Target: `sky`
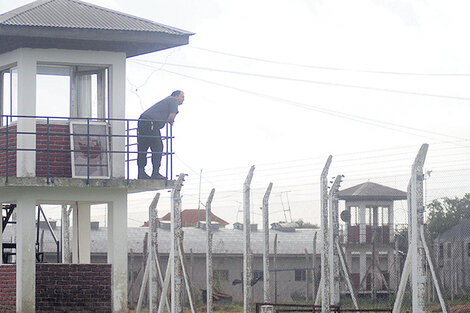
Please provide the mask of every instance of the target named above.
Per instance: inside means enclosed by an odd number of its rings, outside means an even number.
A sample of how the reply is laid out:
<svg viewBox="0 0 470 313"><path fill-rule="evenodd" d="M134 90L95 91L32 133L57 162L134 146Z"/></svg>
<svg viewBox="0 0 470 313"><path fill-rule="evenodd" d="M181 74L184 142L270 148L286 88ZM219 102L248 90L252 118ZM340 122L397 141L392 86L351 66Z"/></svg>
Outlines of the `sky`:
<svg viewBox="0 0 470 313"><path fill-rule="evenodd" d="M429 174L426 181L426 201L446 197L459 197L470 190L470 128L467 123L470 112L470 44L467 39L470 25L467 13L470 8L468 1L445 1L425 0L403 1L293 0L289 1L267 0L176 0L172 1L154 0L88 0L88 2L193 32L188 45L127 59L126 117L137 118L147 108L177 89L185 90L185 99L174 125L174 173L187 173L182 191L184 209L204 208L211 189L215 188L212 212L231 223L242 220L243 184L251 166L256 165L251 187L252 220L261 225L261 201L269 183L274 183L270 199L270 222L297 219L320 225L320 174L328 156L334 156L328 176L345 175L341 189L369 181L406 191L414 158L423 142L430 145L425 167ZM129 226L140 226L148 217L148 207L156 192L129 195ZM160 190L162 196L158 205L159 217L170 210L169 192ZM30 1L0 0L0 13L6 12ZM406 222L406 203L396 202L396 223ZM104 221L104 210L97 208L92 211L92 219Z"/></svg>

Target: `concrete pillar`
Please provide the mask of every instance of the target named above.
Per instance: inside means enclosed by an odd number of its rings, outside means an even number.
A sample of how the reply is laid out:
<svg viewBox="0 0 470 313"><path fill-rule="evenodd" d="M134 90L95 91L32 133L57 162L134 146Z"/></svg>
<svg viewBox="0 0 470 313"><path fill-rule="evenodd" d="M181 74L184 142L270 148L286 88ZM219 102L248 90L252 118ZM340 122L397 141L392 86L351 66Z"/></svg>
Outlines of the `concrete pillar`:
<svg viewBox="0 0 470 313"><path fill-rule="evenodd" d="M17 65L18 71L18 115L29 116L36 116L36 79L37 63L31 49L21 49L19 56ZM17 177L34 177L36 169L36 155L35 151L17 151ZM17 149L36 149L36 138L35 134L17 134ZM32 118L18 118L17 127L17 132L22 132L35 133L36 129L36 121Z"/></svg>
<svg viewBox="0 0 470 313"><path fill-rule="evenodd" d="M358 205L359 209L359 242L361 243L365 243L366 241L366 205L363 203L362 203Z"/></svg>
<svg viewBox="0 0 470 313"><path fill-rule="evenodd" d="M391 202L389 206L388 213L389 224L390 230L390 242L394 242L395 241L394 230L394 209L393 202Z"/></svg>
<svg viewBox="0 0 470 313"><path fill-rule="evenodd" d="M30 198L25 195L17 200L17 207L15 210L17 214L16 234L17 240L16 280L16 312L27 313L35 313L35 273L36 269L35 248L35 209L36 203L35 199Z"/></svg>
<svg viewBox="0 0 470 313"><path fill-rule="evenodd" d="M90 204L91 203L79 202L73 209L73 228L72 251L72 263L77 264L90 264L90 250L91 242L90 233L91 229Z"/></svg>
<svg viewBox="0 0 470 313"><path fill-rule="evenodd" d="M109 95L109 117L116 119L125 119L125 113L126 69L125 67L126 57L124 53L113 59L113 64L110 69L109 74L109 84L110 88ZM115 178L121 178L125 176L125 153L111 153L111 175ZM111 121L111 133L114 135L124 135L126 126L124 121ZM125 146L126 138L114 137L113 138L112 146L114 151L125 151ZM135 127L137 125L129 125Z"/></svg>
<svg viewBox="0 0 470 313"><path fill-rule="evenodd" d="M127 268L128 264L127 253L127 193L125 192L117 193L113 198L115 201L108 203L108 263L112 264L112 312L128 313L127 302Z"/></svg>

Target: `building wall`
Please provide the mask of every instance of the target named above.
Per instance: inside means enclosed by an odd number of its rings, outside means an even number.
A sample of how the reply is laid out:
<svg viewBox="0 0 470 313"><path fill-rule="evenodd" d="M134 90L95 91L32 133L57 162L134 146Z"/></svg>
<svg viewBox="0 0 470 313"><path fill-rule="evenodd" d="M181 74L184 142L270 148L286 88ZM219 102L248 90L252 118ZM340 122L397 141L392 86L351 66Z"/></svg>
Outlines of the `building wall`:
<svg viewBox="0 0 470 313"><path fill-rule="evenodd" d="M16 300L16 265L0 265L0 312L15 312Z"/></svg>
<svg viewBox="0 0 470 313"><path fill-rule="evenodd" d="M111 312L111 264L44 264L36 264L36 312L69 312L73 311L86 312ZM16 303L16 265L0 265L0 312L15 311Z"/></svg>
<svg viewBox="0 0 470 313"><path fill-rule="evenodd" d="M8 132L8 147L12 147L16 148L16 129L17 131L16 125L12 125L8 127L0 127L0 149L3 149L7 147L7 130ZM16 176L16 150L8 151L8 176ZM0 176L6 176L7 170L6 151L1 150L0 153Z"/></svg>
<svg viewBox="0 0 470 313"><path fill-rule="evenodd" d="M47 164L49 164L49 177L72 177L71 166L70 137L69 125L49 124L49 131L46 124L38 123L36 127L37 136L36 137L36 146L37 150L36 157L36 177L47 177ZM49 136L49 153L46 151L38 151L42 149L46 150L48 138ZM47 131L51 135L47 136Z"/></svg>
<svg viewBox="0 0 470 313"><path fill-rule="evenodd" d="M271 272L270 277L271 291L271 298L273 302L275 298L274 293L277 288L277 302L284 303L298 300L307 294L309 299L311 299L312 287L312 276L310 270L306 277L303 273L296 281L295 269L302 271L306 268L312 268L311 256L308 261L308 265L305 256L280 256L277 260L277 272ZM234 302L243 302L242 283L233 284L236 280L241 281L243 268L243 255L213 255L213 270L222 274L217 278L215 275L213 281L215 286L221 287L217 291L231 296ZM191 257L191 253L186 253L186 257L187 271L191 281L195 298L202 299L202 289L206 289L206 262L205 255L195 254ZM136 254L131 262L129 259L129 273L134 276L137 281L131 285L139 286L136 290L137 294L141 283L141 275L138 275L143 268L142 254ZM253 302L263 302L263 281L261 278L252 288L252 296ZM262 272L262 256L254 256L252 267L253 271L258 273ZM167 263L167 255L160 255L160 262L163 273L166 269ZM317 280L316 285L318 285L320 260L318 255L317 260ZM274 270L273 259L271 256L270 261L270 268ZM98 261L98 257L94 260Z"/></svg>
<svg viewBox="0 0 470 313"><path fill-rule="evenodd" d="M68 124L49 124L49 131L45 123L37 123L36 128L36 147L37 151L36 156L36 177L46 177L48 169L50 177L72 177L71 168L70 133ZM16 144L17 140L16 133L17 125L12 125L8 127L8 146L12 149L8 154L8 176L16 176L16 165L17 157ZM6 154L2 151L0 154L0 176L6 176ZM6 126L0 129L0 148L6 148ZM49 138L49 152L39 150L46 150L48 146L48 136ZM47 167L49 163L49 170ZM49 137L47 134L49 132Z"/></svg>

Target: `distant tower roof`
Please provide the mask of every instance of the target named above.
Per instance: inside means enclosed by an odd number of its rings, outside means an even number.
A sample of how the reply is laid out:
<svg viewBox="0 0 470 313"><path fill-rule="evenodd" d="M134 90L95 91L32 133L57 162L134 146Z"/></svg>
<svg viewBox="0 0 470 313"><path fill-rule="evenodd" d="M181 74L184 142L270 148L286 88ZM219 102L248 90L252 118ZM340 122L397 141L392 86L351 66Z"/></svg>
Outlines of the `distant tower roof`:
<svg viewBox="0 0 470 313"><path fill-rule="evenodd" d="M206 222L206 209L186 209L181 212L181 216L182 226L186 227L190 226L194 226L198 222ZM225 227L229 223L225 221L212 213L210 217L211 222L218 222L221 227ZM166 221L170 221L170 213L168 213L160 219Z"/></svg>
<svg viewBox="0 0 470 313"><path fill-rule="evenodd" d="M397 200L403 200L407 199L407 193L399 190L375 183L371 182L367 182L362 184L361 184L342 190L338 192L338 198L342 200L386 200L390 201Z"/></svg>
<svg viewBox="0 0 470 313"><path fill-rule="evenodd" d="M76 0L39 0L0 15L0 53L2 53L23 47L34 48L48 48L71 49L113 51L125 52L128 57L161 50L187 44L189 36L194 34L189 32L130 15Z"/></svg>

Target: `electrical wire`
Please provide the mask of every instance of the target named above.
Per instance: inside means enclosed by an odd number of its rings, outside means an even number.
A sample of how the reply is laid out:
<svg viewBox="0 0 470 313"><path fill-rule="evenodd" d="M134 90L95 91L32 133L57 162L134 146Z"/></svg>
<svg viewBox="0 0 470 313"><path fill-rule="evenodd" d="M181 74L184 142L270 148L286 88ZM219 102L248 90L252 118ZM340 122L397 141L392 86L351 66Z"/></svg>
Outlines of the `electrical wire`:
<svg viewBox="0 0 470 313"><path fill-rule="evenodd" d="M270 100L287 104L329 115L344 119L350 120L365 124L371 125L377 127L391 130L427 139L430 138L418 134L407 132L398 128L403 128L418 132L437 135L438 136L461 140L464 141L469 141L469 139L440 133L397 124L386 122L376 120L359 116L322 108L320 107L272 96L256 92L211 81L193 77L188 75L166 70L162 70L162 71L183 77L207 83L249 94L268 99ZM447 142L451 144L451 141ZM391 126L384 126L389 125Z"/></svg>
<svg viewBox="0 0 470 313"><path fill-rule="evenodd" d="M416 92L399 90L384 88L373 87L357 85L338 83L303 79L270 75L235 71L228 70L203 67L197 66L166 63L166 65L173 66L202 70L224 73L231 74L250 76L254 77L281 80L285 80L295 82L314 84L327 86L349 88L373 91L392 93L409 95L430 97L446 99L466 101L470 101L470 98L466 97L453 96ZM142 60L138 61L134 60L132 62L145 66L152 67L149 65L142 62L156 63L161 64L162 62L146 60Z"/></svg>
<svg viewBox="0 0 470 313"><path fill-rule="evenodd" d="M365 70L357 69L351 69L339 67L332 67L313 65L309 65L287 62L278 61L259 58L241 55L219 51L209 49L190 45L187 47L194 49L213 53L232 57L273 64L283 65L306 68L325 70L342 71L362 73L377 74L397 75L418 76L452 76L461 77L470 76L470 74L466 73L428 73L406 72L384 71Z"/></svg>

